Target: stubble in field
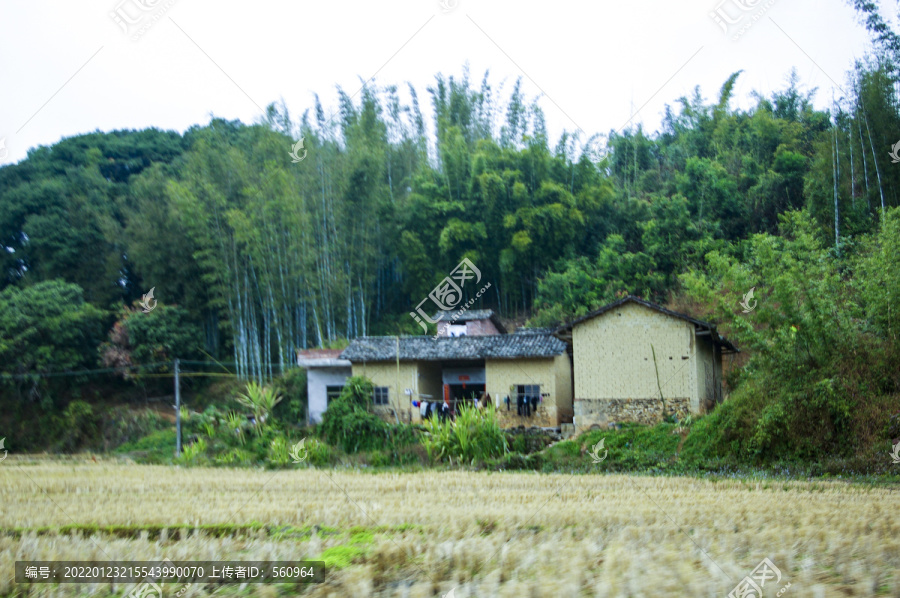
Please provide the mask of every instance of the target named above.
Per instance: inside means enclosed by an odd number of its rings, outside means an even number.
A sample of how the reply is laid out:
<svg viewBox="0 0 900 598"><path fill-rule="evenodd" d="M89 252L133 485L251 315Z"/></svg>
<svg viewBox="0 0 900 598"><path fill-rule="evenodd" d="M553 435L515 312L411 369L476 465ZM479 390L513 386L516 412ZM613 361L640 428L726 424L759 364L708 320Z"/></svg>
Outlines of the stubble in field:
<svg viewBox="0 0 900 598"><path fill-rule="evenodd" d="M12 563L17 560L326 560L331 570L325 583L295 588L279 586L229 586L215 590L218 595L394 596L414 598L440 595L455 587L455 598L470 596L530 597L571 596L724 596L764 558L769 558L784 575L776 588L765 587L768 596L790 582L784 596L900 596L900 502L890 490L834 482L726 481L611 475L552 475L500 473L446 472L373 474L309 469L279 471L141 466L110 462L95 464L9 460L0 469L3 498L0 508L1 596L24 589L13 584ZM111 595L109 585L33 585L28 596ZM194 583L185 596L210 595L214 590Z"/></svg>

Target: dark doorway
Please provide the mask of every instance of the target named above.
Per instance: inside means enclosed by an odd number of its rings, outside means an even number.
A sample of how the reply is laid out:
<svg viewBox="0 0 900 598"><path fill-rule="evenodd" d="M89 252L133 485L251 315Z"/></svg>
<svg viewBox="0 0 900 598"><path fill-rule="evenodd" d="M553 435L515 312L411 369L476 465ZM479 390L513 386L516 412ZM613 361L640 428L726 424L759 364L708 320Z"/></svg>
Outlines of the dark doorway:
<svg viewBox="0 0 900 598"><path fill-rule="evenodd" d="M454 384L450 386L450 397L451 405L458 405L466 404L474 407L474 401L476 398L480 401L484 395L485 389L485 384ZM459 410L456 408L454 412Z"/></svg>

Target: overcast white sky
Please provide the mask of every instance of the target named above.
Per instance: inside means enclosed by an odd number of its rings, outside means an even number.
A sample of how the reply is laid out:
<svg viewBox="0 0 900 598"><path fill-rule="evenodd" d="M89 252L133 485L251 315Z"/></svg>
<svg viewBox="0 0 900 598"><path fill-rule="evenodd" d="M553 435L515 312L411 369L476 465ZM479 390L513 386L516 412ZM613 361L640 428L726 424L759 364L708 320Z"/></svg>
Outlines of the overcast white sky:
<svg viewBox="0 0 900 598"><path fill-rule="evenodd" d="M734 105L748 107L750 91L769 93L782 87L791 67L796 67L805 87L818 87L817 106L829 105L833 86L842 85L855 57L861 57L869 47L868 36L844 0L591 0L518 1L414 0L347 2L265 0L252 2L184 0L0 0L0 139L6 139L6 163L23 159L30 148L89 131L156 127L181 131L195 124L207 124L211 115L253 123L267 104L283 98L296 117L312 105L312 93L318 91L327 109L336 107L336 84L352 95L374 74L378 85L414 83L424 107L430 103L425 89L437 72L458 76L467 60L476 86L489 68L495 88L505 79L503 101L520 75L528 98L541 94L552 144L564 128L594 134L619 129L643 105L635 120L656 131L664 107L700 84L704 97L713 99L729 74L743 68ZM117 10L120 19L159 19L143 34L135 23L127 36L111 16ZM726 34L709 15L716 9L737 23ZM737 41L733 39L748 22L753 24Z"/></svg>

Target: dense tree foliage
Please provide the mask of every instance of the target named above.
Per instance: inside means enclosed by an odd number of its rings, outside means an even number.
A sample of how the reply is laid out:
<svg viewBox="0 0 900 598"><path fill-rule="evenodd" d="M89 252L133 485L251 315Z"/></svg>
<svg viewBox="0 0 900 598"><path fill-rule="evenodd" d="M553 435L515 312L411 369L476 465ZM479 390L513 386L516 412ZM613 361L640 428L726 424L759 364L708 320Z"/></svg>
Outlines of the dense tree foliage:
<svg viewBox="0 0 900 598"><path fill-rule="evenodd" d="M28 380L31 375L38 375L60 368L68 369L96 365L95 348L102 337L104 315L102 311L84 300L81 288L74 284L51 280L23 287L9 287L0 292L0 359L7 375L5 382Z"/></svg>
<svg viewBox="0 0 900 598"><path fill-rule="evenodd" d="M316 97L313 108L294 119L284 105L270 105L265 118L253 125L216 119L181 134L156 130L93 133L32 150L26 160L0 169L1 289L24 293L41 283L77 285L86 303L112 317L153 287L162 308L177 306L177 320L187 328L175 341L172 326L140 360L204 353L237 362L239 375L263 382L294 361L295 350L366 334L420 333L409 313L463 258L470 258L493 285L480 302L506 316L545 325L580 315L626 292L665 302L683 273L705 268L711 252L739 261L746 260L754 234L778 234L781 215L798 209L810 223L810 235L841 257L877 230L888 209L899 204L900 170L891 166L891 133L900 129L893 51L866 3L857 3L861 14L885 46L855 67L830 111L813 108L813 95L791 74L784 88L745 110L731 109L731 99L740 71L727 78L714 101L704 100L699 89L667 108L661 130L649 135L640 126L587 139L568 132L551 145L540 106L523 95L519 81L504 99L487 76L474 85L466 69L461 78L438 75L427 91L434 110L433 123L423 118L418 90L366 85L354 99L339 90L339 107L331 119ZM71 360L49 356L44 367L68 369ZM290 148L303 137L303 161L291 161ZM95 346L84 352L85 358L106 354ZM135 322L128 334L145 334Z"/></svg>
<svg viewBox="0 0 900 598"><path fill-rule="evenodd" d="M78 372L96 366L119 368L205 356L237 363L237 375L264 385L294 362L296 350L369 334L422 333L409 314L464 257L472 260L491 287L476 306L491 308L508 318L546 326L577 317L629 292L715 321L743 349L742 366L727 374L732 397L708 419L700 454L809 459L819 454L868 455L887 435L889 414L898 411L900 344L900 158L893 149L900 126L900 41L873 1L850 0L876 44L831 94L829 110L815 109L816 90L804 89L795 73L771 96L755 95L749 109L732 109L732 95L741 72L731 74L711 101L698 90L667 107L659 132L648 133L640 126L593 137L567 132L551 145L540 105L524 96L519 81L503 99L486 72L481 81L438 75L427 91L435 116L426 122L416 88L364 86L357 98L340 91L337 112L330 118L316 96L313 107L295 119L284 105L270 105L264 118L252 125L215 118L182 134L154 129L87 134L31 150L26 160L0 170L0 397L41 399L41 409L62 408L58 393L101 395ZM324 416L323 437L349 451L372 448L394 451L409 440L361 406L370 392L357 379ZM277 382L288 398L276 409L294 422L306 417L305 377L292 373ZM87 402L72 402L58 425L95 434L94 412ZM137 301L152 287L159 304L150 314L135 310ZM759 307L749 315L740 311L737 302L754 287ZM36 409L33 402L18 400L15 413ZM479 289L465 287L465 302Z"/></svg>
<svg viewBox="0 0 900 598"><path fill-rule="evenodd" d="M202 345L200 329L190 319L186 311L176 306L164 306L156 306L152 312L145 313L132 309L124 309L121 316L110 331L108 341L100 345L100 357L104 367L153 366L170 363L176 358L185 359L198 359L204 357L199 349ZM152 367L154 371L164 371L169 368ZM123 374L126 378L131 374L131 370L123 370Z"/></svg>
<svg viewBox="0 0 900 598"><path fill-rule="evenodd" d="M813 226L799 211L783 215L779 235L757 234L750 241L747 259L742 262L715 251L707 255L708 268L682 275L687 295L700 305L699 310L720 322L722 330L752 358L732 381L738 390L716 416L719 422L720 449L752 455L787 455L807 460L823 454L851 455L873 447L890 415L900 409L900 346L897 342L896 302L900 296L900 209L888 209L885 222L879 233L868 238L851 261L834 260L832 251L816 238ZM753 286L757 291L752 318L734 308L734 298Z"/></svg>

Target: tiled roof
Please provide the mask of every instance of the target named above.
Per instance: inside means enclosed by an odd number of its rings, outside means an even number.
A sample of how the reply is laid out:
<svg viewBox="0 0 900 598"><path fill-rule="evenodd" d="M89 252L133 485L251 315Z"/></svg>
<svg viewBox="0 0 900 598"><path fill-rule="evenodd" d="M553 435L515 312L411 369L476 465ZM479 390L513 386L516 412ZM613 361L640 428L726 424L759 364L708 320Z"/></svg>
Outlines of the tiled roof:
<svg viewBox="0 0 900 598"><path fill-rule="evenodd" d="M300 357L307 359L314 359L323 358L338 359L342 351L341 349L306 349L296 351Z"/></svg>
<svg viewBox="0 0 900 598"><path fill-rule="evenodd" d="M481 310L468 310L459 314L454 321L463 322L473 320L483 320L490 319L494 314L493 310L489 309L485 309ZM438 311L432 319L435 320L447 321L451 320L458 311Z"/></svg>
<svg viewBox="0 0 900 598"><path fill-rule="evenodd" d="M400 337L399 347L400 361L432 361L531 358L551 358L561 354L566 350L566 344L550 334L508 335L447 337L433 338L429 336ZM354 362L373 361L394 361L397 357L397 337L362 337L352 341L350 345L341 353L341 358Z"/></svg>
<svg viewBox="0 0 900 598"><path fill-rule="evenodd" d="M350 362L339 358L342 350L338 349L310 349L308 350L297 350L297 362L299 366L308 368L325 367L350 367Z"/></svg>

